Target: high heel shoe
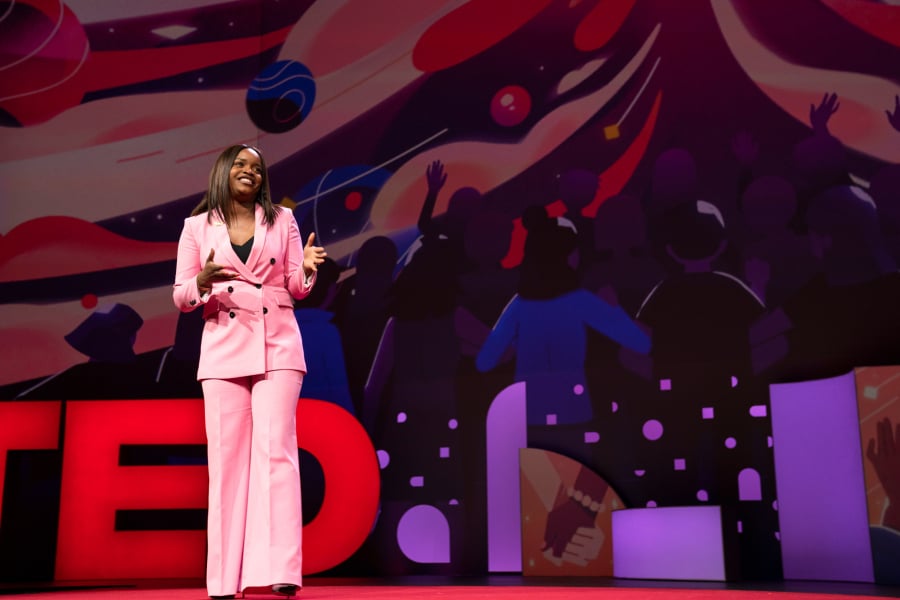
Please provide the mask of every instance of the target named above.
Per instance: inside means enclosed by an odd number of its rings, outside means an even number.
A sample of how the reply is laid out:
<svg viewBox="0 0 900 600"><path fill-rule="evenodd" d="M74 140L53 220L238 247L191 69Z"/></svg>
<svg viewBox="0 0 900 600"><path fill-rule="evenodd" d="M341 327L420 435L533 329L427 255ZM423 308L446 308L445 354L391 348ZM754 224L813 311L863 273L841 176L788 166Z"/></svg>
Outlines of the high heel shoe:
<svg viewBox="0 0 900 600"><path fill-rule="evenodd" d="M298 589L298 586L294 584L273 584L272 589L273 593L284 596L293 597L296 593Z"/></svg>

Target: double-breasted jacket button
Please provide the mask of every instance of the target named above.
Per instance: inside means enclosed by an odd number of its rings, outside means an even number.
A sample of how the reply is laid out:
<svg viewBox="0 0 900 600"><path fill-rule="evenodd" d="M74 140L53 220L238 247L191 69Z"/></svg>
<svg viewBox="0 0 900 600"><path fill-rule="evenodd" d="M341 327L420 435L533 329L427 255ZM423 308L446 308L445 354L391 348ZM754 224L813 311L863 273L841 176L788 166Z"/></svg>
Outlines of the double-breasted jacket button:
<svg viewBox="0 0 900 600"><path fill-rule="evenodd" d="M228 286L227 290L230 294L231 293L234 291L233 286Z"/></svg>
<svg viewBox="0 0 900 600"><path fill-rule="evenodd" d="M258 283L256 285L255 283L255 287L258 289L261 289L262 288L262 284Z"/></svg>
<svg viewBox="0 0 900 600"><path fill-rule="evenodd" d="M265 306L263 309L263 314L267 314L268 312L268 310Z"/></svg>
<svg viewBox="0 0 900 600"><path fill-rule="evenodd" d="M235 316L236 316L234 311L232 311L228 313L230 318L235 318Z"/></svg>
<svg viewBox="0 0 900 600"><path fill-rule="evenodd" d="M276 260L275 258L271 258L270 260L270 264L274 265L275 263L276 265Z"/></svg>
<svg viewBox="0 0 900 600"><path fill-rule="evenodd" d="M195 299L191 299L189 303L192 307L193 306L197 304L197 301Z"/></svg>

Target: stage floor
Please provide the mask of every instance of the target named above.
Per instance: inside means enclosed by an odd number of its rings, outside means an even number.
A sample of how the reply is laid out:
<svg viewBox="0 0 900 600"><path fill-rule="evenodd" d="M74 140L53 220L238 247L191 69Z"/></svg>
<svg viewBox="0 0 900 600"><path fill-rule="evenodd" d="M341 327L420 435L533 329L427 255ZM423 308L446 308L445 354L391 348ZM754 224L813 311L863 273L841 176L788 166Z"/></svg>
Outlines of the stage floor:
<svg viewBox="0 0 900 600"><path fill-rule="evenodd" d="M435 599L446 600L723 600L857 600L868 598L900 597L900 588L841 582L811 582L739 583L629 580L613 579L562 579L511 575L476 578L417 577L376 579L366 578L307 578L303 589L297 596L298 600L335 600L344 599L391 600ZM202 581L151 580L109 583L72 582L47 584L0 584L0 595L20 597L37 600L206 600L207 595ZM248 600L265 600L281 598L264 589L248 590L245 596Z"/></svg>

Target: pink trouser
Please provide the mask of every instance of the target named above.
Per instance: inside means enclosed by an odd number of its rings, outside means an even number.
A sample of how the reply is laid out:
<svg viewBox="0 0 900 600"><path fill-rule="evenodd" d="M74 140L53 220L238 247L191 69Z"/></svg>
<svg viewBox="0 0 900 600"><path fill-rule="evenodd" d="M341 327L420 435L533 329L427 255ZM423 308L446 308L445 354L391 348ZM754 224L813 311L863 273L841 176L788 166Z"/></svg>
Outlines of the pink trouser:
<svg viewBox="0 0 900 600"><path fill-rule="evenodd" d="M301 497L296 429L296 411L303 375L300 371L278 370L261 375L224 380L210 379L202 381L208 446L209 482L207 585L209 595L226 595L238 593L246 588L282 583L301 585Z"/></svg>

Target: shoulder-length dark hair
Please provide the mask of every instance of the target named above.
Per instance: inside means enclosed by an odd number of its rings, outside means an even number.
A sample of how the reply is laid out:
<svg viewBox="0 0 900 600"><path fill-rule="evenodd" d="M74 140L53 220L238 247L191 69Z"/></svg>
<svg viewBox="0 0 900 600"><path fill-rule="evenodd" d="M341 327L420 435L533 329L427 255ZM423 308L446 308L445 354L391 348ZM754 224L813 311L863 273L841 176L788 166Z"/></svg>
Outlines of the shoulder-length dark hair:
<svg viewBox="0 0 900 600"><path fill-rule="evenodd" d="M230 171L238 154L244 149L249 149L256 153L259 157L262 169L262 179L260 188L254 202L262 207L264 214L264 220L267 226L273 225L278 215L277 211L271 200L267 167L264 157L258 148L244 144L237 144L227 148L219 155L210 171L208 189L200 203L192 210L191 217L207 212L207 219L211 223L214 213L230 226L234 219L230 182Z"/></svg>

